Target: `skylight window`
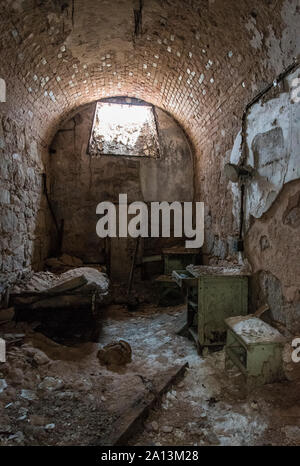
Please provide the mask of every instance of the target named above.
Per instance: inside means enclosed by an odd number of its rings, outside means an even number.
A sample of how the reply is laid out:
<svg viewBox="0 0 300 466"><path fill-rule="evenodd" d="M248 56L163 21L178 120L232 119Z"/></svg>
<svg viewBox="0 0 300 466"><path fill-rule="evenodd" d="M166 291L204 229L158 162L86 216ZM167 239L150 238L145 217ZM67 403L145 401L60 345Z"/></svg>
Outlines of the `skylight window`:
<svg viewBox="0 0 300 466"><path fill-rule="evenodd" d="M159 157L159 146L157 130L153 107L150 105L139 105L102 102L97 102L89 146L89 153L92 155L113 155L143 157Z"/></svg>

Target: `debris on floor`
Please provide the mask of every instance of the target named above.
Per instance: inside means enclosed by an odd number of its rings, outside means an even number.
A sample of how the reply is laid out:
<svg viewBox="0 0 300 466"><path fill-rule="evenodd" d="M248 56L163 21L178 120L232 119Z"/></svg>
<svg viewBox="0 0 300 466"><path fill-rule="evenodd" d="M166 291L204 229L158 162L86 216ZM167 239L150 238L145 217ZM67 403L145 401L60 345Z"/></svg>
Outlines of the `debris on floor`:
<svg viewBox="0 0 300 466"><path fill-rule="evenodd" d="M205 358L199 357L192 342L176 333L186 319L186 313L180 306L165 308L146 305L133 314L124 305L111 305L106 311L98 342L89 342L68 346L56 342L36 330L34 324L9 322L2 325L0 335L5 334L23 335L19 341L7 347L7 362L0 365L0 445L110 445L114 444L151 445L299 445L300 410L299 397L300 381L293 378L289 370L290 380L257 388L248 395L242 374L236 369L225 371L224 351L212 352ZM118 371L112 371L104 365L100 364L97 356L100 349L120 339L127 342L132 350L131 360ZM285 367L291 363L287 352Z"/></svg>
<svg viewBox="0 0 300 466"><path fill-rule="evenodd" d="M97 356L101 364L105 365L109 368L113 368L116 366L121 366L125 365L131 361L132 356L132 352L131 347L129 343L123 340L119 340L118 342L113 342L105 346L98 351Z"/></svg>
<svg viewBox="0 0 300 466"><path fill-rule="evenodd" d="M113 321L119 326L118 334L123 335L123 316L117 312L118 320L109 319L105 322L99 344L90 342L70 347L57 343L36 331L27 323L5 323L4 332L8 333L14 324L14 332L24 334L21 344L12 346L7 352L7 362L0 365L0 418L6 424L0 431L0 445L99 445L117 442L131 431L136 421L157 398L156 392L160 393L181 369L186 363L164 365L149 373L147 358L143 357L144 362L134 354L122 373L112 372L107 368L99 364L98 353L99 349L115 338ZM135 319L130 318L131 338L128 348L133 344L132 339Z"/></svg>

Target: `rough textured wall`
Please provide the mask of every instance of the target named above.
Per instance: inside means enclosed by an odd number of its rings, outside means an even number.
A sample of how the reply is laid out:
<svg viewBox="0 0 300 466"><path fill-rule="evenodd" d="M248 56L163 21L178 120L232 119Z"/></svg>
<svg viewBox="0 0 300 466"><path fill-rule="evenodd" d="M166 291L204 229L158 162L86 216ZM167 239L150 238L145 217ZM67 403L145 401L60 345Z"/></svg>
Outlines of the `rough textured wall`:
<svg viewBox="0 0 300 466"><path fill-rule="evenodd" d="M298 0L291 0L271 6L270 16L263 18L262 9L254 5L249 16L244 16L243 27L248 31L250 38L249 44L253 54L251 67L245 75L243 70L248 67L245 55L248 43L243 42L243 50L238 46L239 50L236 57L235 49L230 61L235 57L240 65L240 75L243 79L239 78L232 69L223 69L223 82L227 84L227 98L221 93L217 104L210 113L204 125L199 128L197 143L201 153L196 159L195 175L196 179L196 197L206 202L206 242L204 250L204 260L209 261L216 261L237 259L233 244L239 233L238 217L239 213L235 204L235 197L224 173L224 165L229 162L233 144L239 146L240 141L235 140L241 129L242 116L246 106L252 99L256 95L275 79L279 73L283 72L287 66L291 65L300 53L300 37L298 32L300 20L300 6ZM214 85L217 79L214 74Z"/></svg>
<svg viewBox="0 0 300 466"><path fill-rule="evenodd" d="M28 127L20 126L8 117L2 117L0 121L0 271L0 294L16 276L32 267L36 268L40 267L49 247L49 238L47 231L48 210L42 192L42 173L44 169L39 153L39 146Z"/></svg>
<svg viewBox="0 0 300 466"><path fill-rule="evenodd" d="M64 252L75 255L87 262L100 262L104 260L102 253L105 243L96 234L96 223L99 218L96 214L96 205L102 201L109 201L117 203L119 194L124 193L128 194L128 202L139 201L192 201L194 192L193 185L193 156L187 140L183 131L173 118L160 109L156 108L158 134L160 143L160 158L113 156L91 156L87 154L87 150L93 119L95 104L90 104L76 114L64 125L60 128L51 146L57 152L52 154L50 163L51 171L51 200L59 224L64 218L64 234L62 248ZM127 247L122 239L120 241L114 240L114 248L119 251L118 268L126 274L128 269L130 254L121 250Z"/></svg>
<svg viewBox="0 0 300 466"><path fill-rule="evenodd" d="M288 74L285 79L264 95L259 102L250 108L246 119L246 140L247 144L245 164L254 168L255 174L247 186L245 207L246 223L246 229L249 225L251 216L259 219L271 206L281 190L286 183L300 178L300 166L299 162L300 146L299 126L300 118L300 67L294 71ZM241 156L241 133L238 134L230 159L231 163L239 163ZM233 184L231 184L234 196L234 209L237 210L240 202L239 196Z"/></svg>
<svg viewBox="0 0 300 466"><path fill-rule="evenodd" d="M246 255L253 267L254 277L252 281L252 306L256 307L265 300L270 304L272 317L284 324L295 333L300 330L300 183L300 140L299 135L300 113L300 68L298 68L265 95L249 111L246 121L246 159L244 163L255 170L252 179L246 183L245 209ZM233 195L234 203L233 213L238 221L240 206L240 192L237 184L229 182ZM239 134L230 158L232 163L239 163L241 156L241 138Z"/></svg>
<svg viewBox="0 0 300 466"><path fill-rule="evenodd" d="M266 301L270 304L271 311L270 316L285 325L291 331L296 334L300 332L300 236L299 232L300 226L300 180L286 184L271 208L259 219L255 220L246 237L246 254L250 259L254 275L251 286L252 294L252 305L256 307Z"/></svg>

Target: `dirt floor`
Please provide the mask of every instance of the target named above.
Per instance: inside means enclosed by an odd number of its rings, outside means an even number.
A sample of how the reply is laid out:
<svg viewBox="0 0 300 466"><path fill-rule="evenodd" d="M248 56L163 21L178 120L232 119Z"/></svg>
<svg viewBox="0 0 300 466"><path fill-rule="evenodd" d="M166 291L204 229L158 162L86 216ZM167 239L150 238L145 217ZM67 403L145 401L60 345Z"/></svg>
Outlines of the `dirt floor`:
<svg viewBox="0 0 300 466"><path fill-rule="evenodd" d="M203 358L199 357L192 342L176 333L185 321L185 311L182 306L163 308L145 306L134 312L129 312L123 304L108 307L101 329L99 343L86 343L70 348L56 343L24 324L0 326L1 333L24 334L19 343L8 346L8 362L0 365L0 445L103 445L110 441L127 413L133 412L140 403L150 401L155 387L175 369L188 362L189 366L183 379L174 384L162 398L161 404L157 404L151 409L149 417L127 443L133 445L300 445L300 381L294 380L265 386L247 394L242 374L235 370L226 372L224 368L224 351L212 353ZM118 370L110 370L100 364L97 356L98 348L120 338L129 342L132 348L132 362Z"/></svg>

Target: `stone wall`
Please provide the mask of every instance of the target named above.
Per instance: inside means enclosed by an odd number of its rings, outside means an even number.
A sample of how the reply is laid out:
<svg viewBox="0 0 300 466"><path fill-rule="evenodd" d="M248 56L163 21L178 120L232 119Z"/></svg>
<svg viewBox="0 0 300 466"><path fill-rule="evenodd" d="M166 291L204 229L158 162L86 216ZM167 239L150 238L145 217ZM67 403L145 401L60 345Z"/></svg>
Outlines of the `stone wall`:
<svg viewBox="0 0 300 466"><path fill-rule="evenodd" d="M51 182L50 197L58 224L64 219L64 229L62 251L79 257L86 262L104 262L105 240L101 240L96 234L96 223L99 218L96 214L96 207L99 202L106 201L117 203L119 194L124 193L128 195L128 203L135 201L169 201L192 201L194 192L193 157L188 141L183 131L173 118L160 109L156 108L158 134L160 145L160 155L158 159L147 157L108 156L104 155L92 156L86 154L93 120L95 104L90 104L76 114L60 128L51 145L52 153L50 160ZM114 239L112 247L119 275L128 275L134 240ZM53 254L57 245L54 240L52 247ZM52 237L55 241L55 230Z"/></svg>
<svg viewBox="0 0 300 466"><path fill-rule="evenodd" d="M13 119L3 116L0 120L0 243L0 293L6 289L9 283L22 273L28 271L32 267L37 269L42 266L43 259L47 254L50 242L47 234L48 208L43 195L43 184L42 175L44 168L41 156L43 150L31 133L29 129L18 125Z"/></svg>

